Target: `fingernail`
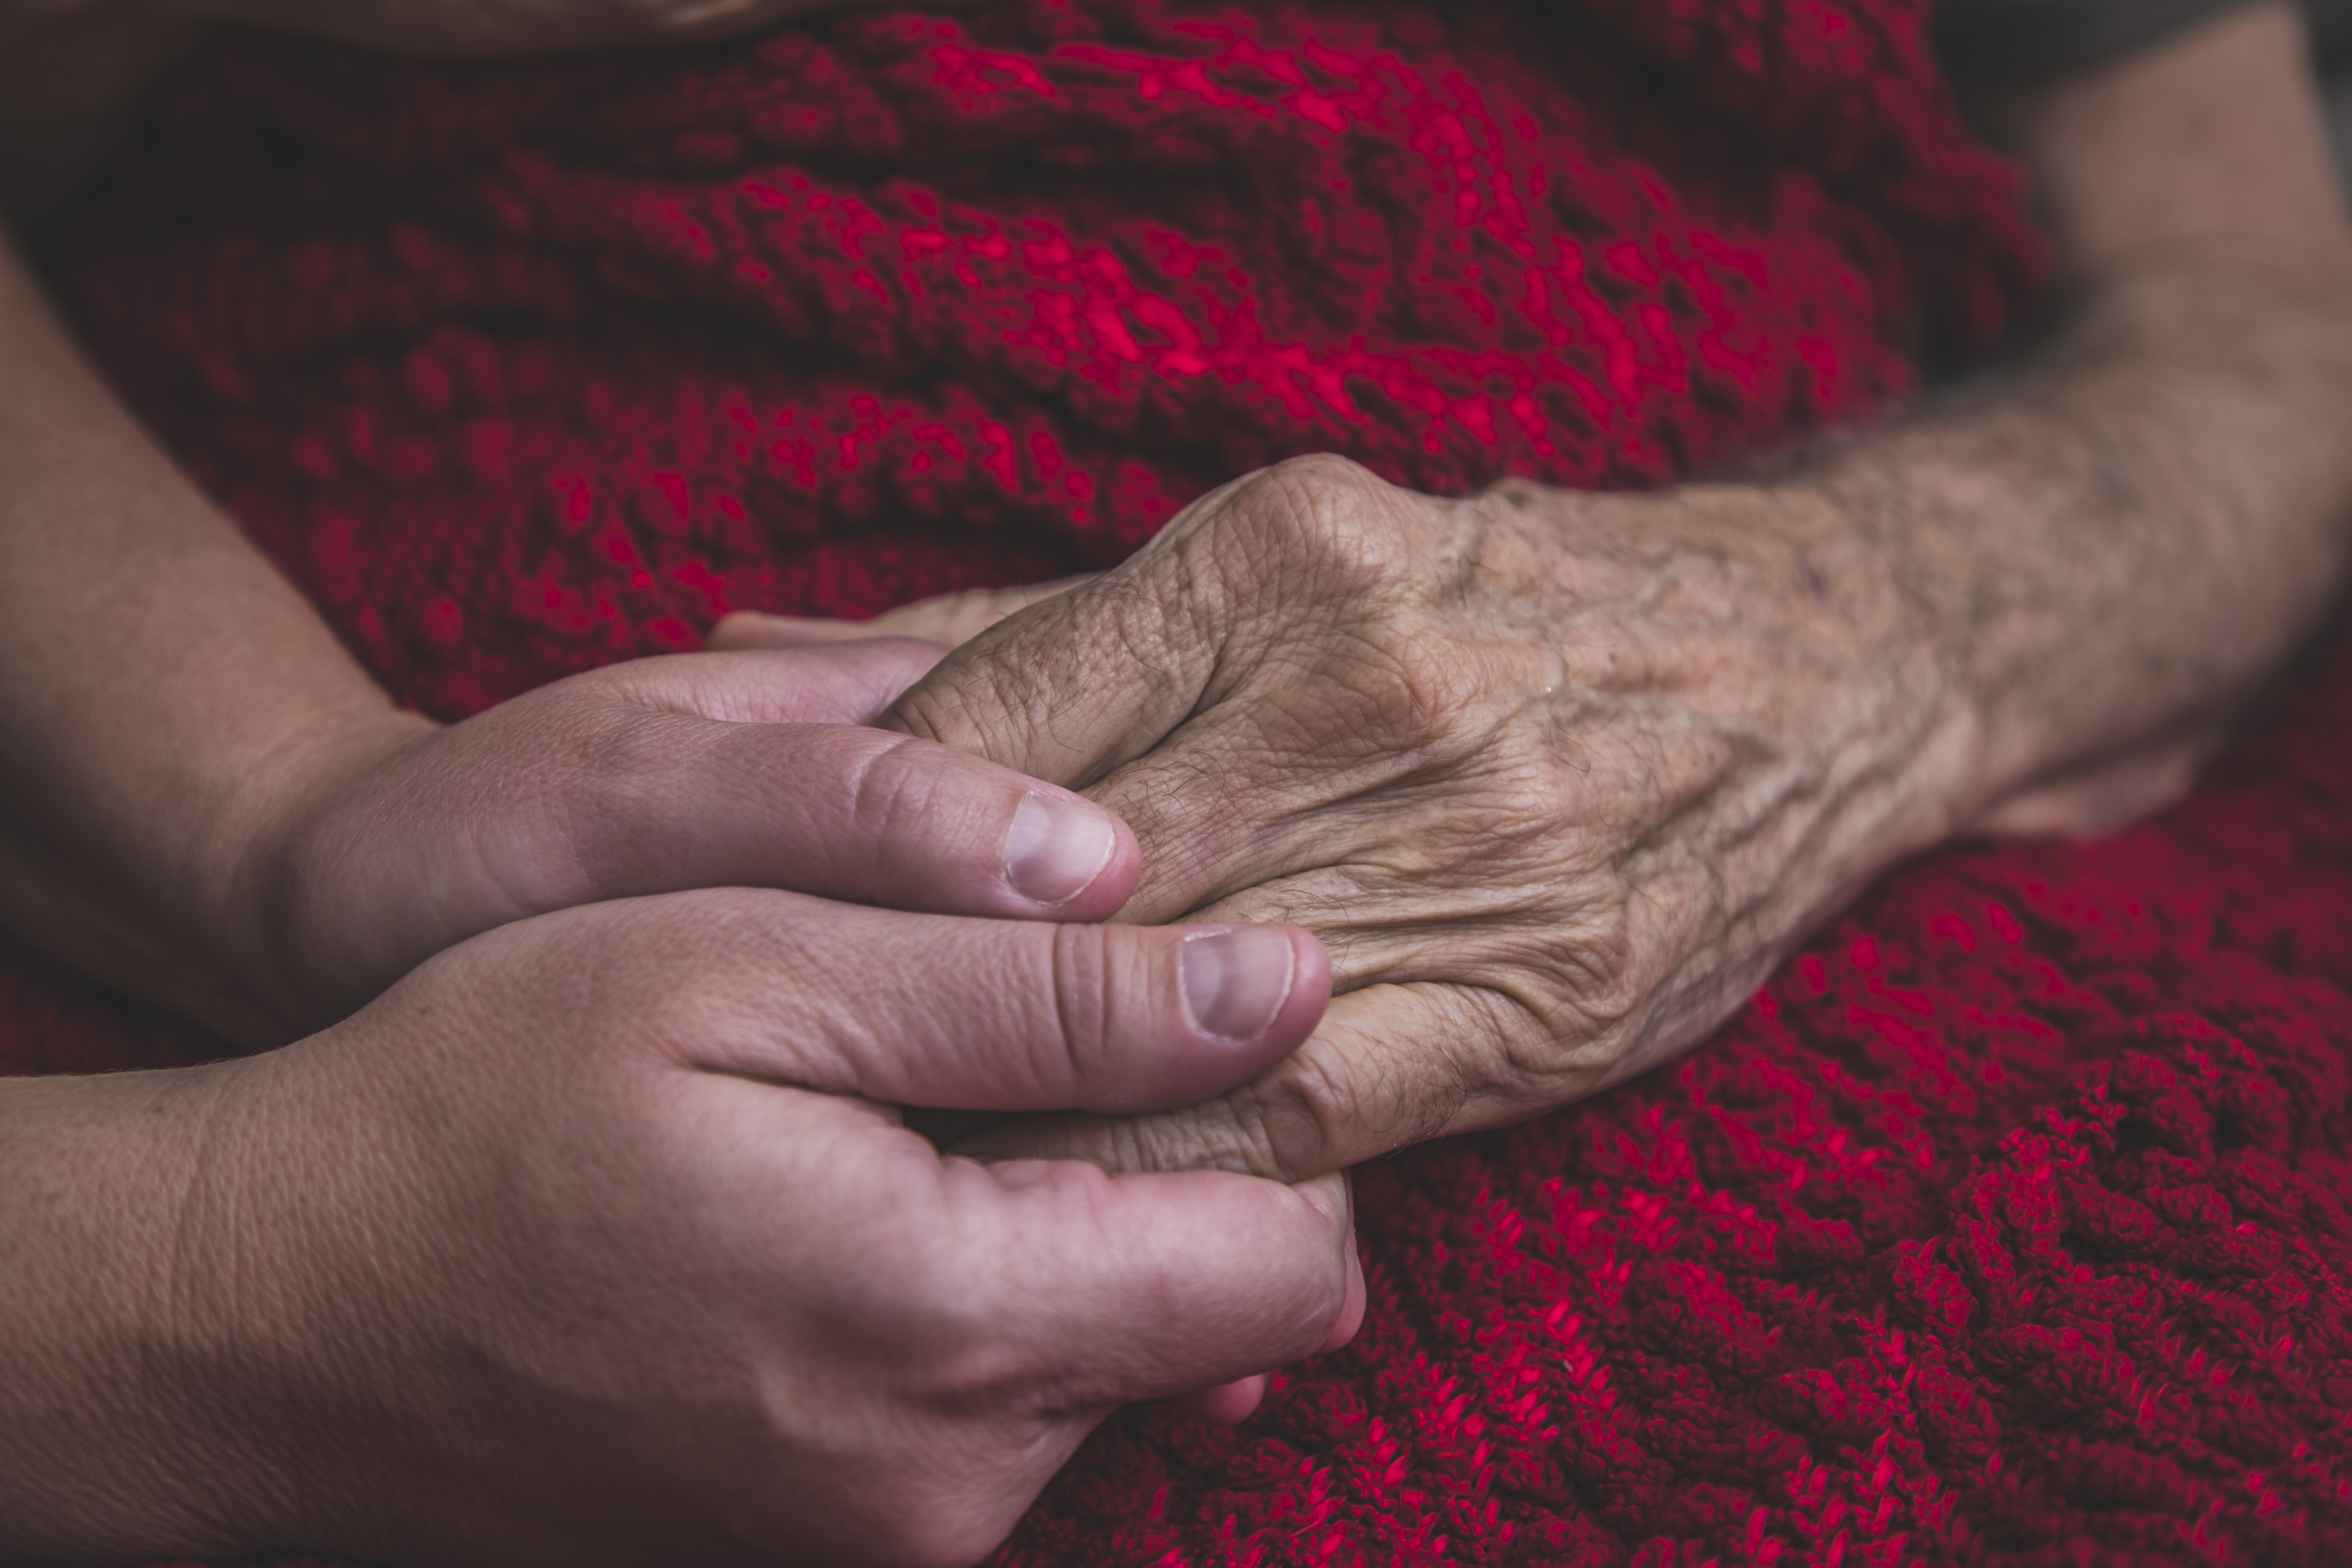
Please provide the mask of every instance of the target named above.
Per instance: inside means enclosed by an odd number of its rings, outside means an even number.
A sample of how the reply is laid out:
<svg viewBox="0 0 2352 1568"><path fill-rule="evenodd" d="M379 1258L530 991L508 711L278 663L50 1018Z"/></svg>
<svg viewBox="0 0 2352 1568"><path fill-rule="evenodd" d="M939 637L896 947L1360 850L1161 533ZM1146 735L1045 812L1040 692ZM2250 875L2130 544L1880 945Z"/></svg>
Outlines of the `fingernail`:
<svg viewBox="0 0 2352 1568"><path fill-rule="evenodd" d="M1075 897L1093 882L1111 859L1117 842L1115 832L1104 815L1075 803L1031 795L1024 797L1007 835L1004 869L1009 885L1021 896L1044 904L1060 904Z"/></svg>
<svg viewBox="0 0 2352 1568"><path fill-rule="evenodd" d="M1291 992L1297 960L1287 933L1277 927L1242 925L1188 937L1181 949L1181 973L1186 1005L1196 1026L1207 1033L1236 1040L1257 1036L1272 1025Z"/></svg>

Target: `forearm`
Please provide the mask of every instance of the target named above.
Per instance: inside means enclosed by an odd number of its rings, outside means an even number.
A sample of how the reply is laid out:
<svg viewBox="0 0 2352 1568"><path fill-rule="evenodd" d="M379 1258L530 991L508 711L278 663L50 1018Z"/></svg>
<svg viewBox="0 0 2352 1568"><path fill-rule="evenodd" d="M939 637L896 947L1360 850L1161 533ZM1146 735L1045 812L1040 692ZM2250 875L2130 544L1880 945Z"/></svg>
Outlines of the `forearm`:
<svg viewBox="0 0 2352 1568"><path fill-rule="evenodd" d="M1982 786L1999 793L2217 719L2309 628L2336 584L2352 526L2352 242L2292 12L2254 6L2156 54L1994 112L2032 170L2076 303L2064 328L2023 374L1987 378L1884 436L1833 455L1810 476L1860 528L1883 531L1898 591L1942 639L1958 698L1981 731Z"/></svg>
<svg viewBox="0 0 2352 1568"><path fill-rule="evenodd" d="M1482 532L1474 557L1523 619L1543 604L1565 690L1580 694L1579 731L1617 722L1669 760L1617 759L1675 826L1649 837L1624 868L1658 910L1714 909L1729 942L1700 950L1734 978L1693 989L1700 1027L1790 941L1891 863L1969 826L2079 835L2111 830L2176 795L2252 691L2317 620L2352 544L2352 265L2334 278L2217 258L2151 264L2091 294L2074 322L2022 372L1987 378L1929 402L1903 422L1811 449L1762 473L1642 495L1599 497L1516 483L1499 492L1511 510Z"/></svg>
<svg viewBox="0 0 2352 1568"><path fill-rule="evenodd" d="M205 1420L220 1391L196 1388L177 1340L177 1268L192 1241L178 1226L212 1088L210 1068L77 1078L0 1080L0 1562L108 1559L243 1549L251 1543L219 1528L234 1487L256 1484Z"/></svg>
<svg viewBox="0 0 2352 1568"><path fill-rule="evenodd" d="M1852 853L1830 858L1847 879L1974 823L2030 831L2098 832L2163 801L2257 682L2308 632L2332 594L2352 541L2352 237L2326 156L2291 12L2256 6L2168 49L2012 108L2003 118L2034 172L2064 265L2069 310L2021 367L1986 374L1935 396L1896 424L1807 451L1759 479L1672 494L1658 510L1695 557L1738 562L1721 599L1758 634L1804 650L1819 677L1843 694L1837 751L1874 787L1899 775L1896 791L1827 837ZM1726 672L1725 712L1760 699L1738 668Z"/></svg>
<svg viewBox="0 0 2352 1568"><path fill-rule="evenodd" d="M2015 121L2052 211L2074 307L2065 326L2023 365L1930 398L1904 420L1801 452L1763 472L1649 495L1600 498L1506 486L1517 521L1482 538L1477 558L1496 578L1571 609L1551 630L1584 731L1611 724L1629 747L1616 765L1658 822L1618 868L1656 932L1630 943L1673 970L1640 978L1633 1035L1650 1044L1616 1060L1621 1076L1705 1033L1794 939L1887 867L1965 828L2081 835L2110 831L2179 795L2251 691L2315 624L2340 576L2352 522L2352 242L2326 164L2291 12L2255 7L2170 50L2055 91Z"/></svg>
<svg viewBox="0 0 2352 1568"><path fill-rule="evenodd" d="M2157 268L2102 293L2032 372L1969 390L1905 426L1832 455L1789 483L1826 500L1905 636L1926 643L1924 700L1939 704L1971 761L1952 798L1963 819L2108 760L2181 742L2225 717L2313 625L2338 581L2352 511L2352 279L2298 279L2218 261ZM2042 817L2025 811L2012 826L2066 827L2064 812Z"/></svg>
<svg viewBox="0 0 2352 1568"><path fill-rule="evenodd" d="M216 900L235 882L247 832L272 805L267 793L305 750L371 743L424 722L401 717L298 595L166 458L96 380L15 258L0 252L0 749L11 761L0 781L0 922L87 968L203 1013L235 1005L191 996L211 984L177 934L217 917Z"/></svg>

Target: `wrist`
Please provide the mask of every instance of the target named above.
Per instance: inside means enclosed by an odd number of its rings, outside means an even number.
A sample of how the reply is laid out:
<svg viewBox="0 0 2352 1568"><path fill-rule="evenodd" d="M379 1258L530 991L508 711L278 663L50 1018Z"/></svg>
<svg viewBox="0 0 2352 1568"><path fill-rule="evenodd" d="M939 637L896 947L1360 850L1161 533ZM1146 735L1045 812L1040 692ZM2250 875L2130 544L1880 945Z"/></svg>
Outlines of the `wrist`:
<svg viewBox="0 0 2352 1568"><path fill-rule="evenodd" d="M1778 706L1815 735L1826 775L1843 779L1860 822L1846 837L1855 851L1852 874L1866 878L1897 858L1937 843L1966 824L2010 781L2011 763L1995 745L1997 731L1970 670L1977 610L1971 584L1961 574L1923 568L1911 536L1924 514L1877 486L1850 483L1848 464L1868 467L1874 437L1864 436L1811 465L1757 485L1757 507L1776 523L1767 531L1782 612L1767 635L1805 646L1812 680L1786 695Z"/></svg>
<svg viewBox="0 0 2352 1568"><path fill-rule="evenodd" d="M191 755L184 746L162 769L148 761L139 790L89 774L103 758L51 756L52 768L9 780L11 833L0 837L0 914L25 941L86 974L200 1024L226 1041L250 1047L280 1044L318 1023L302 983L301 935L281 917L288 884L299 874L303 832L341 784L374 762L436 728L370 692L250 727L236 742Z"/></svg>
<svg viewBox="0 0 2352 1568"><path fill-rule="evenodd" d="M273 1533L259 1504L273 1493L268 1457L248 1446L256 1428L238 1424L189 1320L190 1281L205 1271L205 1227L190 1224L210 1124L227 1088L222 1069L212 1068L94 1077L17 1079L0 1087L0 1559L126 1560L248 1552Z"/></svg>
<svg viewBox="0 0 2352 1568"><path fill-rule="evenodd" d="M312 952L310 925L320 901L315 884L343 870L317 849L322 828L362 776L438 731L438 724L419 715L373 703L319 714L257 760L235 790L220 798L210 821L190 839L198 858L183 907L183 928L212 973L228 979L236 992L235 1010L205 1020L231 1039L249 1046L276 1045L335 1021L342 1010L319 993L320 955Z"/></svg>
<svg viewBox="0 0 2352 1568"><path fill-rule="evenodd" d="M2245 696L2315 623L2341 575L2352 518L2352 269L2266 268L2227 250L2160 256L2100 285L2027 374L1958 387L1885 429L1819 452L1787 484L1815 495L1878 564L1885 596L1906 606L1910 644L1934 648L1952 749L1932 770L1947 782L1958 828L2055 789L2069 805L2004 820L2004 829L2081 835L2108 831L2182 792Z"/></svg>
<svg viewBox="0 0 2352 1568"><path fill-rule="evenodd" d="M1969 626L1966 596L1913 571L1893 540L1899 513L1838 482L1816 461L1795 470L1638 494L1588 496L1553 490L1552 528L1578 620L1612 596L1622 605L1612 634L1595 642L1636 681L1757 752L1742 767L1764 766L1789 789L1786 816L1804 841L1801 858L1809 874L1839 888L1949 834L1997 784L1979 710L1965 678ZM1598 583L1590 557L1604 562Z"/></svg>
<svg viewBox="0 0 2352 1568"><path fill-rule="evenodd" d="M0 921L64 962L245 1039L267 1038L268 997L246 995L255 982L222 895L287 764L308 759L315 737L408 723L290 585L128 418L82 362L30 278L0 242L0 436L25 457L0 485Z"/></svg>

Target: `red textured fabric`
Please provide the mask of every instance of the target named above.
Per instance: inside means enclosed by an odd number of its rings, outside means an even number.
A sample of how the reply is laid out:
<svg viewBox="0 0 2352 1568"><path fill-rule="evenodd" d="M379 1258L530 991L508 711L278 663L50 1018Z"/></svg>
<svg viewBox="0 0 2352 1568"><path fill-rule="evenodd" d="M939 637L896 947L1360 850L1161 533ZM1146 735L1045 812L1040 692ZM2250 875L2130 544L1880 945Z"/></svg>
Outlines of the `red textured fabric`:
<svg viewBox="0 0 2352 1568"><path fill-rule="evenodd" d="M925 593L1115 562L1200 489L1285 454L1338 449L1406 484L1459 492L1511 471L1579 485L1653 485L1877 408L1907 388L1923 342L1982 341L2029 289L2036 268L2011 175L1966 142L1932 78L1911 0L1584 0L1544 20L1506 5L1002 3L965 14L863 16L694 56L457 68L248 39L216 48L172 84L133 150L44 243L60 286L117 381L403 699L456 716L577 668L686 646L725 606L861 614ZM1415 1150L1360 1173L1360 1225L1372 1302L1354 1347L1283 1377L1262 1415L1231 1433L1130 1412L1092 1441L1005 1548L1007 1564L2336 1563L2349 1560L2352 1262L2352 649L2338 649L2195 801L2107 846L1953 848L1893 876L1684 1066L1524 1129ZM205 1043L9 952L0 953L0 1069L67 1070L194 1060Z"/></svg>

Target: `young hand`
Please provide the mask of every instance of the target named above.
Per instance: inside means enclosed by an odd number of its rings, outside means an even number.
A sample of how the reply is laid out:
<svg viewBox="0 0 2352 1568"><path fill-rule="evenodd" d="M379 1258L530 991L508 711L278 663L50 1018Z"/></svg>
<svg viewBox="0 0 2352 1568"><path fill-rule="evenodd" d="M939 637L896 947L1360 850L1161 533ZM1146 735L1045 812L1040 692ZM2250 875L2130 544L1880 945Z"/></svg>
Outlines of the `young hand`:
<svg viewBox="0 0 2352 1568"><path fill-rule="evenodd" d="M972 920L859 908L742 888L604 903L512 923L436 957L346 1024L281 1050L192 1070L0 1083L0 1559L112 1560L305 1548L392 1563L531 1564L824 1562L949 1565L982 1557L1094 1425L1118 1405L1212 1390L1203 1405L1229 1420L1247 1412L1253 1375L1345 1341L1362 1309L1340 1182L1294 1186L1219 1173L1111 1177L1087 1164L945 1159L899 1122L896 1103L1123 1111L1194 1101L1261 1072L1313 1028L1329 984L1321 949L1298 930L1206 931Z"/></svg>
<svg viewBox="0 0 2352 1568"><path fill-rule="evenodd" d="M557 682L446 729L395 714L288 757L282 783L261 792L222 843L187 934L211 975L234 977L239 989L201 1011L250 1043L282 1039L339 1019L430 954L497 924L599 900L712 886L773 887L911 910L1024 919L1098 921L1119 906L1138 868L1133 839L1113 816L1079 797L940 746L863 726L939 657L936 647L901 639L637 660Z"/></svg>

